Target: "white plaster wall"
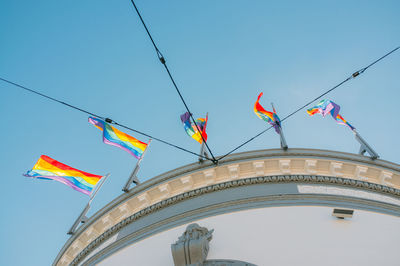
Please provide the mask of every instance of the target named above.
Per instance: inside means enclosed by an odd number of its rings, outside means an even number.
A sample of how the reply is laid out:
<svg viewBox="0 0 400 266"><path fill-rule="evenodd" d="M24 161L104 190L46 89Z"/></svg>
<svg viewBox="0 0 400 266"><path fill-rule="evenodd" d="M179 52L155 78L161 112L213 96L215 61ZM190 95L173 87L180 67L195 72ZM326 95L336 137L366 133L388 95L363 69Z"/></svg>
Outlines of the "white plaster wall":
<svg viewBox="0 0 400 266"><path fill-rule="evenodd" d="M400 218L392 216L356 210L352 219L346 220L339 220L331 216L333 208L323 207L275 207L249 210L215 216L196 221L199 225L215 230L210 246L209 259L233 259L245 261L259 265L278 265L282 266L303 265L311 266L330 265L374 265L396 266L400 265L400 252L398 252L398 241L400 237ZM170 244L175 242L185 229L187 225L183 225L158 234L126 247L103 260L99 265L105 266L118 265L158 266L173 265Z"/></svg>

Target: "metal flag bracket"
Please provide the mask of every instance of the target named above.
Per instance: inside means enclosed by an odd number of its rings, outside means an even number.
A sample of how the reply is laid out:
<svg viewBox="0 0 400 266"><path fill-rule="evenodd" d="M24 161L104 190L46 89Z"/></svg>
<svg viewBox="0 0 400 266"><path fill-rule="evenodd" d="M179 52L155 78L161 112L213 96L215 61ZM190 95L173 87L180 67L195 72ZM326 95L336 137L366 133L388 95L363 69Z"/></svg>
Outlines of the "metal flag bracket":
<svg viewBox="0 0 400 266"><path fill-rule="evenodd" d="M86 215L90 208L90 203L88 203L83 210L72 226L69 230L67 234L69 235L73 235L75 232L77 228L80 224L81 223L85 223L87 221L88 217Z"/></svg>
<svg viewBox="0 0 400 266"><path fill-rule="evenodd" d="M359 142L361 146L360 147L359 153L360 155L364 155L366 151L369 155L370 155L371 159L375 160L375 159L379 158L379 156L372 148L358 133L354 128L353 132L355 136L355 139Z"/></svg>
<svg viewBox="0 0 400 266"><path fill-rule="evenodd" d="M283 150L287 150L288 148L288 146L285 138L283 132L279 118L276 113L275 107L274 106L272 102L271 104L273 111L275 117L276 114L277 121L274 121L275 124L278 128L278 130L277 130L280 137L280 143L281 147Z"/></svg>
<svg viewBox="0 0 400 266"><path fill-rule="evenodd" d="M209 159L210 159L210 158L207 152L204 140L203 140L200 147L200 152L199 156L200 155L198 159L200 164L201 163L206 159L204 158ZM208 119L208 113L207 111L206 118L206 123L205 127L206 127ZM203 134L201 133L200 133L201 135Z"/></svg>
<svg viewBox="0 0 400 266"><path fill-rule="evenodd" d="M129 192L129 189L132 183L136 184L134 185L139 185L140 183L139 178L138 180L137 174L140 168L140 163L142 160L149 146L152 139L149 139L146 148L143 153L141 157L138 160L133 171L132 172L124 187L123 186L122 191L127 192Z"/></svg>
<svg viewBox="0 0 400 266"><path fill-rule="evenodd" d="M135 167L126 183L122 190L122 191L127 192L129 192L130 185L133 183L136 185L139 185L140 183L139 178L138 180L137 174L140 168L139 159Z"/></svg>
<svg viewBox="0 0 400 266"><path fill-rule="evenodd" d="M278 127L279 127L280 143L281 147L283 150L287 150L288 148L283 132L282 128L279 122Z"/></svg>
<svg viewBox="0 0 400 266"><path fill-rule="evenodd" d="M198 159L201 164L204 160L204 158L205 156L208 160L210 158L205 148L205 144L203 141L200 148L200 154L199 159ZM203 155L204 157L202 157Z"/></svg>
<svg viewBox="0 0 400 266"><path fill-rule="evenodd" d="M81 213L73 224L69 230L67 234L69 235L73 235L76 231L78 227L81 223L85 223L88 219L88 218L86 215L90 208L90 205L95 196L110 174L107 174L102 178L100 182L96 187L94 191L93 191L87 204Z"/></svg>

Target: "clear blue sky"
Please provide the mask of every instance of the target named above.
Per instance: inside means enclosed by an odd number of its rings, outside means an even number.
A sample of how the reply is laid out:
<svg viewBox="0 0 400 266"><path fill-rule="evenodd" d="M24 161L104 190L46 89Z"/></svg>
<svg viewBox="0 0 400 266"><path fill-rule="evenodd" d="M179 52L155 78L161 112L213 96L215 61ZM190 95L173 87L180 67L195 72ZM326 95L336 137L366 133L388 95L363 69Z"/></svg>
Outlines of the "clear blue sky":
<svg viewBox="0 0 400 266"><path fill-rule="evenodd" d="M215 155L222 155L269 126L257 118L252 109L258 93L263 91L262 105L274 102L281 118L400 44L400 1L148 1L138 0L137 4L194 115L199 118L209 111L208 142ZM160 138L197 152L200 146L184 132L179 117L185 110L165 71L155 55L153 48L129 1L4 1L0 2L0 76ZM1 145L0 152L2 179L0 234L0 265L50 265L68 237L66 232L87 202L87 197L59 183L28 179L20 175L32 167L42 153L74 167L97 174L112 173L94 201L90 215L119 195L136 161L125 151L102 143L100 131L87 122L87 115L0 82ZM400 96L400 50L327 96L341 106L341 114L353 124L383 159L399 163L399 135L398 100ZM350 130L335 123L331 118L309 117L302 111L284 122L284 129L289 147L329 149L347 152L358 152L358 146ZM144 181L169 170L196 161L196 157L153 140L138 176ZM244 151L279 147L279 137L271 130L239 150ZM147 137L134 134L138 138L147 142Z"/></svg>

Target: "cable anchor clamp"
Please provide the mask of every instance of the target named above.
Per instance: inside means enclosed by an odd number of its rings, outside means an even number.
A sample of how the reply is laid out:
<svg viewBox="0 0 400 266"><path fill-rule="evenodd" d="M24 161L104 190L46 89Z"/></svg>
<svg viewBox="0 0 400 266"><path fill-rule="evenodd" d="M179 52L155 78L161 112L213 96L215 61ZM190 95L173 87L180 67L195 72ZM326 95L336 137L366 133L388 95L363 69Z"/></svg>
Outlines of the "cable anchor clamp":
<svg viewBox="0 0 400 266"><path fill-rule="evenodd" d="M159 57L160 62L163 64L167 63L166 62L166 61L162 55L161 57Z"/></svg>

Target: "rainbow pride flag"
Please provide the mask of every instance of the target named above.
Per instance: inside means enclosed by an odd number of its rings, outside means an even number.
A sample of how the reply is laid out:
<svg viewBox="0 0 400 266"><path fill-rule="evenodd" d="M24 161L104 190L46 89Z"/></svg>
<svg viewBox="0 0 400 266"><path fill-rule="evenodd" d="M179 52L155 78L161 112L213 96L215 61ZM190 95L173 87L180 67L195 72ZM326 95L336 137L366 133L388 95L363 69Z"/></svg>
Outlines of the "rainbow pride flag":
<svg viewBox="0 0 400 266"><path fill-rule="evenodd" d="M102 177L102 176L89 173L76 169L55 160L45 155L41 155L41 156L37 162L31 170L27 172L24 176L28 177L41 179L48 180L54 180L62 183L74 189L87 195L90 195L93 189Z"/></svg>
<svg viewBox="0 0 400 266"><path fill-rule="evenodd" d="M204 118L199 118L195 120L197 126L190 122L190 115L188 111L180 116L182 122L185 130L188 135L197 141L201 144L203 141L201 136L204 136L203 137L206 142L207 140L206 128L208 119L208 115ZM199 131L200 129L200 133L197 129L198 126Z"/></svg>
<svg viewBox="0 0 400 266"><path fill-rule="evenodd" d="M259 102L260 99L263 94L262 92L261 92L258 97L256 102L254 106L254 111L257 116L261 119L267 122L272 125L277 133L280 134L280 119L276 113L275 109L273 107L273 112L268 111L263 108Z"/></svg>
<svg viewBox="0 0 400 266"><path fill-rule="evenodd" d="M322 100L315 106L307 110L307 113L311 116L318 113L322 115L324 117L329 114L340 124L348 126L351 130L352 130L356 129L349 123L339 114L340 108L341 107L332 101L328 100Z"/></svg>
<svg viewBox="0 0 400 266"><path fill-rule="evenodd" d="M133 137L117 129L106 122L100 119L93 117L89 117L89 122L98 128L103 131L103 142L107 144L116 146L126 151L138 159L140 159L146 148L148 144L140 141Z"/></svg>

